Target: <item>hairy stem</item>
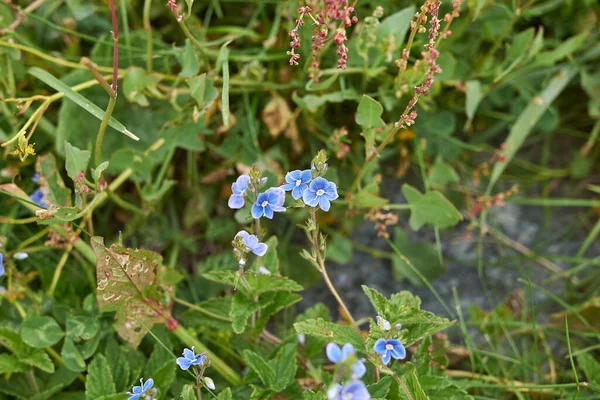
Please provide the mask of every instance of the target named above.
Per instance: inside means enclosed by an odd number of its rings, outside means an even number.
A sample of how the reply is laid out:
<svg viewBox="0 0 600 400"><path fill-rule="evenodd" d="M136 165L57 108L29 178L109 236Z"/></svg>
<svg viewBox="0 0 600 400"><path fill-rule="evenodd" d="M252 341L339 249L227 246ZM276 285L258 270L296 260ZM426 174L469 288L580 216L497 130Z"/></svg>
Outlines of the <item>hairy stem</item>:
<svg viewBox="0 0 600 400"><path fill-rule="evenodd" d="M348 318L354 328L359 331L358 325L356 323L347 307L335 288L332 283L327 273L323 256L319 246L318 239L318 227L316 219L316 209L314 206L311 210L311 217L314 225L314 229L312 233L312 244L314 248L316 255L319 268L328 287L330 291L334 296L342 309L344 313L346 318Z"/></svg>

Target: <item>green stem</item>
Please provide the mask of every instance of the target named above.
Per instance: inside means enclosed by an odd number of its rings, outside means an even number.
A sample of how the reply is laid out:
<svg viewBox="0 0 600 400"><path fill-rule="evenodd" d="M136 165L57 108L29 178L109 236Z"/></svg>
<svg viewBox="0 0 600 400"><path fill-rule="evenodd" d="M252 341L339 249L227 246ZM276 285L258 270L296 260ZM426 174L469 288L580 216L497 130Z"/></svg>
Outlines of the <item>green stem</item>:
<svg viewBox="0 0 600 400"><path fill-rule="evenodd" d="M180 339L180 341L189 346L194 346L198 353L205 352L211 362L211 366L230 384L234 386L240 385L242 381L241 377L222 360L213 353L201 342L182 326L178 325L176 329L172 332Z"/></svg>
<svg viewBox="0 0 600 400"><path fill-rule="evenodd" d="M143 10L143 24L146 35L146 39L147 65L147 71L149 74L152 73L153 67L153 51L152 32L150 22L150 16L151 4L152 0L145 0Z"/></svg>
<svg viewBox="0 0 600 400"><path fill-rule="evenodd" d="M116 102L116 96L113 97L111 96L99 129L97 134L95 150L95 163L97 167L100 164L102 159L102 148L104 137L108 123L112 115Z"/></svg>
<svg viewBox="0 0 600 400"><path fill-rule="evenodd" d="M183 305L189 308L200 312L204 314L213 318L228 322L231 322L231 319L222 316L211 312L199 306L178 298L174 298L175 302Z"/></svg>

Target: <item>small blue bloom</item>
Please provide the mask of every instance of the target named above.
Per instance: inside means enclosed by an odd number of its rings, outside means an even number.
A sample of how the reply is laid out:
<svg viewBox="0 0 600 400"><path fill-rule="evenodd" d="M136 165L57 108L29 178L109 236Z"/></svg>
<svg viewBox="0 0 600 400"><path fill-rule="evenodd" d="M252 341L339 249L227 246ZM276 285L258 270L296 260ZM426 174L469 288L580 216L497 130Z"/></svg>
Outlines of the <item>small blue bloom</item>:
<svg viewBox="0 0 600 400"><path fill-rule="evenodd" d="M30 196L30 198L34 203L43 208L47 208L48 206L46 202L44 200L44 194L39 188L33 192Z"/></svg>
<svg viewBox="0 0 600 400"><path fill-rule="evenodd" d="M127 400L139 400L141 395L149 395L153 398L152 394L154 394L156 391L156 389L150 390L152 387L154 383L153 379L149 378L144 384L143 379L140 379L140 386L132 386L132 392L127 392L127 395L131 395ZM151 391L151 394L147 392Z"/></svg>
<svg viewBox="0 0 600 400"><path fill-rule="evenodd" d="M285 184L280 187L286 191L292 191L292 197L296 200L300 199L304 191L308 188L308 184L312 179L310 170L306 170L302 171L298 170L293 170L295 171L288 172L285 177L286 184Z"/></svg>
<svg viewBox="0 0 600 400"><path fill-rule="evenodd" d="M319 206L324 211L328 211L330 208L330 202L338 198L337 188L335 183L327 181L327 180L321 177L317 177L312 181L307 189L303 193L303 200L306 205L313 207Z"/></svg>
<svg viewBox="0 0 600 400"><path fill-rule="evenodd" d="M228 201L228 206L232 209L237 209L242 208L245 202L245 194L248 188L249 183L250 179L248 175L240 175L237 179L232 185L232 194Z"/></svg>
<svg viewBox="0 0 600 400"><path fill-rule="evenodd" d="M374 351L382 356L382 361L386 366L391 360L391 356L395 359L404 359L406 356L406 351L404 346L399 339L385 339L381 338L376 341L374 347Z"/></svg>
<svg viewBox="0 0 600 400"><path fill-rule="evenodd" d="M348 383L343 386L339 385L334 386L327 392L328 400L368 400L371 398L369 393L364 383L360 380L356 380Z"/></svg>
<svg viewBox="0 0 600 400"><path fill-rule="evenodd" d="M282 212L287 210L283 206L285 198L285 191L278 187L273 187L258 195L257 201L252 207L251 213L253 218L257 219L263 216L263 215L269 219L273 219L274 212Z"/></svg>
<svg viewBox="0 0 600 400"><path fill-rule="evenodd" d="M248 250L252 252L258 256L263 256L266 252L268 248L266 244L259 241L256 235L250 235L247 231L242 230L236 234L236 237L241 237L243 243L248 249Z"/></svg>
<svg viewBox="0 0 600 400"><path fill-rule="evenodd" d="M35 172L31 179L35 184L39 183L40 175L38 172Z"/></svg>
<svg viewBox="0 0 600 400"><path fill-rule="evenodd" d="M348 343L341 348L336 344L332 342L327 345L326 349L326 353L327 357L331 362L336 363L341 363L347 360L349 355L355 353L355 349L352 345ZM352 377L355 379L361 378L366 372L366 368L364 364L363 360L359 360L352 365Z"/></svg>
<svg viewBox="0 0 600 400"><path fill-rule="evenodd" d="M3 265L3 255L4 254L0 253L0 277L4 275L5 271L5 269Z"/></svg>
<svg viewBox="0 0 600 400"><path fill-rule="evenodd" d="M202 354L194 354L194 347L192 346L191 350L186 348L184 349L183 353L183 357L177 358L176 362L182 370L186 370L192 365L200 365L206 360L206 356Z"/></svg>

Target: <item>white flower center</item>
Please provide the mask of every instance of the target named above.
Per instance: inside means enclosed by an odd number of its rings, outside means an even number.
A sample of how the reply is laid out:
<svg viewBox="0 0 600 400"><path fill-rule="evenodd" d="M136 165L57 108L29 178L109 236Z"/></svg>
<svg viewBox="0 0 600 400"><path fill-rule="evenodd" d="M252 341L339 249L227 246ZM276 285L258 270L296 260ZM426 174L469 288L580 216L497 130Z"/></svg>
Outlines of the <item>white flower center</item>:
<svg viewBox="0 0 600 400"><path fill-rule="evenodd" d="M267 200L266 200L262 202L261 205L263 208L267 206L269 204Z"/></svg>
<svg viewBox="0 0 600 400"><path fill-rule="evenodd" d="M353 396L353 394L349 393L347 393L343 395L342 399L345 400L352 400Z"/></svg>
<svg viewBox="0 0 600 400"><path fill-rule="evenodd" d="M386 344L386 350L393 350L394 348L394 346L390 344Z"/></svg>
<svg viewBox="0 0 600 400"><path fill-rule="evenodd" d="M302 183L302 182L299 178L297 181L296 179L295 186L297 187L301 185Z"/></svg>
<svg viewBox="0 0 600 400"><path fill-rule="evenodd" d="M326 192L322 189L318 189L316 193L319 196L321 196Z"/></svg>

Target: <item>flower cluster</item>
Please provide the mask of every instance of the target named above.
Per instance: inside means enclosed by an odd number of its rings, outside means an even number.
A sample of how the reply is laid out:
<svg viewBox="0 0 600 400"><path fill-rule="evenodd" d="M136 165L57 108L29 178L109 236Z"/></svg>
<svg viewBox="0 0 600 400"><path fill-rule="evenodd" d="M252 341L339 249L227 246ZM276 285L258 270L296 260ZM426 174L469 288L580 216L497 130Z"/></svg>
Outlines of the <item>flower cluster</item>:
<svg viewBox="0 0 600 400"><path fill-rule="evenodd" d="M155 400L156 398L157 389L153 388L154 382L152 378L149 378L144 384L143 379L140 379L140 386L132 386L132 391L127 393L130 397L126 400Z"/></svg>
<svg viewBox="0 0 600 400"><path fill-rule="evenodd" d="M354 7L348 5L347 0L324 0L324 6L320 12L313 17L311 7L306 6L298 8L299 17L296 21L294 28L288 33L291 39L290 46L291 50L286 53L291 56L289 61L290 65L298 65L300 55L295 52L300 46L300 39L298 33L299 28L304 24L303 18L308 15L314 23L312 39L312 60L310 70L310 79L317 84L320 76L320 52L324 45L328 32L328 27L330 24L339 23L339 27L334 31L333 40L338 47L337 52L338 57L337 68L342 69L346 69L348 48L345 44L347 40L346 28L356 24L358 20Z"/></svg>
<svg viewBox="0 0 600 400"><path fill-rule="evenodd" d="M370 395L367 390L364 383L360 380L366 372L366 367L363 359L357 359L354 347L348 343L341 348L336 343L329 343L326 348L327 359L336 365L336 383L332 386L328 389L327 394L329 400L343 400L347 399L362 400L366 400L370 399ZM351 380L343 385L337 382L349 377Z"/></svg>
<svg viewBox="0 0 600 400"><path fill-rule="evenodd" d="M381 338L376 341L373 348L376 353L380 355L382 361L386 366L390 362L392 357L395 359L404 359L406 356L406 349L400 340L395 338L389 338L391 327L390 322L379 315L377 315L376 320L377 324L381 329L382 331L387 332L388 338ZM402 325L398 323L394 326L396 331L400 331Z"/></svg>

